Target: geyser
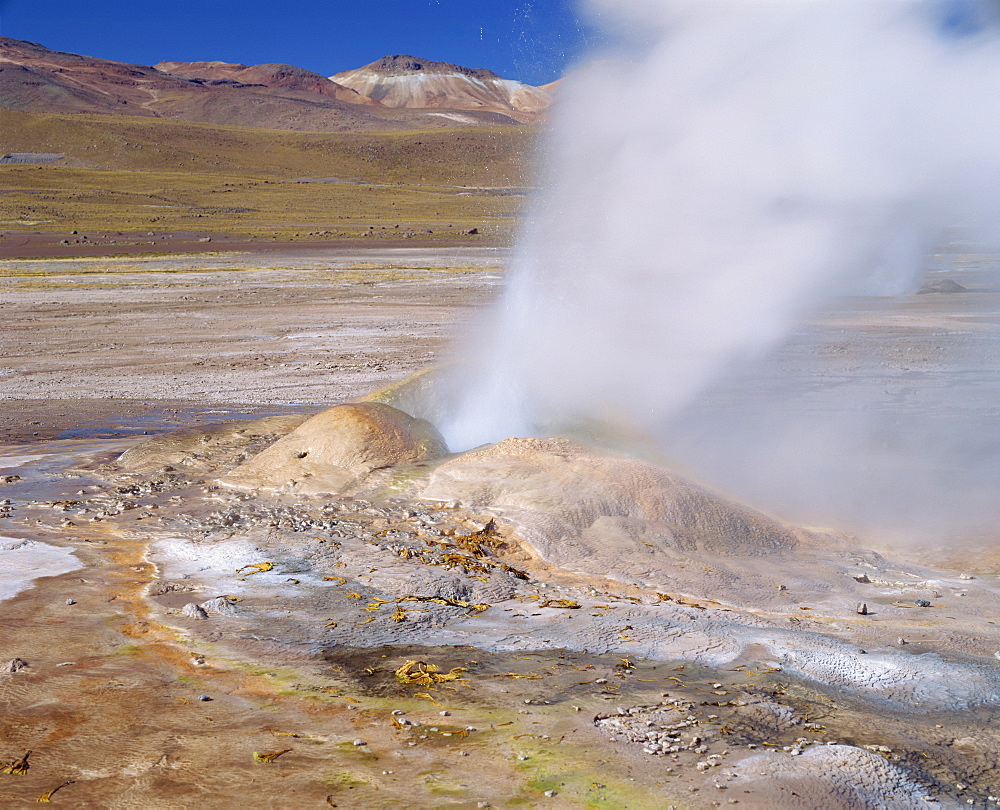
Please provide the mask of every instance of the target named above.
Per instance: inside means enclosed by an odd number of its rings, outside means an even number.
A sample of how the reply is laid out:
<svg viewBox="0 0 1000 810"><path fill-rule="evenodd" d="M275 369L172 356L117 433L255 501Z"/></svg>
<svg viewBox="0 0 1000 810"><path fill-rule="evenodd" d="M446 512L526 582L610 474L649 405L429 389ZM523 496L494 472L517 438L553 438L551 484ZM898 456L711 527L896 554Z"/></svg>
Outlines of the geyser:
<svg viewBox="0 0 1000 810"><path fill-rule="evenodd" d="M948 228L960 226L992 239L1000 230L1000 31L993 3L958 0L587 0L584 11L607 30L612 46L568 77L560 93L544 159L547 168L501 302L463 344L468 361L457 378L458 406L442 428L451 448L465 448L515 435L545 434L578 420L628 423L660 436L676 455L676 424L718 384L781 344L802 320L844 295L894 296L917 291L927 268L927 254ZM879 444L858 421L850 426L862 451ZM702 450L689 443L687 463L697 465ZM902 465L912 448L891 449ZM965 440L938 451L952 457ZM933 456L935 440L920 448ZM855 456L836 464L860 464Z"/></svg>

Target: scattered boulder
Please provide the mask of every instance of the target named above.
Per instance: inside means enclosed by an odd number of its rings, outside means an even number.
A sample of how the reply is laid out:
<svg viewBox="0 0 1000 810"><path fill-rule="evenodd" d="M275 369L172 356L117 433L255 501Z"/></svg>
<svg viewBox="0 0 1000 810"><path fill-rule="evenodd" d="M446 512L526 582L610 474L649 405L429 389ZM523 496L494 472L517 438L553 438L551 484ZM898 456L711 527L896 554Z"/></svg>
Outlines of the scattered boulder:
<svg viewBox="0 0 1000 810"><path fill-rule="evenodd" d="M312 417L286 436L236 468L221 481L226 484L245 488L288 489L304 492L343 492L375 470L439 458L448 452L443 438L430 422L415 418L389 405L375 402L363 402L338 405Z"/></svg>

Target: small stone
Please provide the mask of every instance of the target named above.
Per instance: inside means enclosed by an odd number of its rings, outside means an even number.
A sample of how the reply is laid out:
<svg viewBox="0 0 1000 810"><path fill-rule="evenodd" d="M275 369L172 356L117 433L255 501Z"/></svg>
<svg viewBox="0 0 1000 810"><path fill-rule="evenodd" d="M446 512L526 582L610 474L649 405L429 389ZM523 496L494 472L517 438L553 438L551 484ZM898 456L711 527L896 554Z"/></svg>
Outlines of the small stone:
<svg viewBox="0 0 1000 810"><path fill-rule="evenodd" d="M5 664L3 671L9 673L15 673L23 670L29 667L28 662L21 658L14 658Z"/></svg>
<svg viewBox="0 0 1000 810"><path fill-rule="evenodd" d="M401 716L405 714L404 710L400 710L396 709L398 710L394 710L390 713L394 716Z"/></svg>
<svg viewBox="0 0 1000 810"><path fill-rule="evenodd" d="M595 684L601 685L609 683L608 682L608 680L604 678L600 678L595 680Z"/></svg>
<svg viewBox="0 0 1000 810"><path fill-rule="evenodd" d="M206 694L202 694L198 696L198 700L201 701L206 702L211 701L214 699Z"/></svg>
<svg viewBox="0 0 1000 810"><path fill-rule="evenodd" d="M352 745L358 747L363 746L367 743L361 739L355 739L352 743Z"/></svg>
<svg viewBox="0 0 1000 810"><path fill-rule="evenodd" d="M869 611L868 612L868 607L866 603L861 602L857 604L856 608L856 612L860 615L868 615Z"/></svg>
<svg viewBox="0 0 1000 810"><path fill-rule="evenodd" d="M439 714L441 716L449 716L451 715L450 711L444 710L445 711L440 711Z"/></svg>
<svg viewBox="0 0 1000 810"><path fill-rule="evenodd" d="M70 598L65 600L65 604L68 605L72 605L76 604L76 601Z"/></svg>
<svg viewBox="0 0 1000 810"><path fill-rule="evenodd" d="M546 790L543 795L549 798L556 796L556 791L549 789L551 790Z"/></svg>
<svg viewBox="0 0 1000 810"><path fill-rule="evenodd" d="M920 600L916 600L914 604L918 607L924 608L932 606L928 600L918 599Z"/></svg>
<svg viewBox="0 0 1000 810"><path fill-rule="evenodd" d="M871 581L867 574L862 574L854 577L855 581L859 583L865 584L869 584Z"/></svg>
<svg viewBox="0 0 1000 810"><path fill-rule="evenodd" d="M516 758L520 761L526 761L530 759L529 755L523 754L518 754Z"/></svg>

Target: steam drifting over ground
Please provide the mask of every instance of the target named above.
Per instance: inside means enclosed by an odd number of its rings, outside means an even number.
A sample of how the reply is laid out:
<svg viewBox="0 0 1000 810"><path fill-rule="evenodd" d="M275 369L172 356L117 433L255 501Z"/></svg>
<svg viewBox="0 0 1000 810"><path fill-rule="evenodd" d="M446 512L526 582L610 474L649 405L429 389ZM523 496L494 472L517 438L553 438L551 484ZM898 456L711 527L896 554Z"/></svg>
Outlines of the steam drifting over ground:
<svg viewBox="0 0 1000 810"><path fill-rule="evenodd" d="M559 102L549 144L550 176L535 205L505 297L479 331L461 390L468 392L444 432L453 449L598 420L637 427L661 437L666 450L702 473L772 509L798 509L797 519L838 510L859 525L883 526L910 510L922 525L985 512L983 491L994 491L1000 476L988 447L998 444L992 393L984 398L983 381L995 368L997 333L981 334L988 349L958 345L948 334L962 318L960 305L950 324L928 324L953 360L958 355L981 376L963 387L961 379L927 381L918 368L909 385L922 407L885 411L876 362L863 357L865 385L846 370L843 389L806 415L796 407L804 395L772 359L781 351L800 351L804 320L846 310L842 296L907 296L917 291L950 227L995 246L1000 243L1000 24L994 3L956 0L819 0L759 3L746 0L589 0L586 8L617 44L568 79ZM938 270L970 267L953 246ZM989 266L973 279L983 291L993 283ZM833 331L829 323L810 339L821 344ZM935 492L937 505L913 510ZM898 314L885 298L886 323Z"/></svg>

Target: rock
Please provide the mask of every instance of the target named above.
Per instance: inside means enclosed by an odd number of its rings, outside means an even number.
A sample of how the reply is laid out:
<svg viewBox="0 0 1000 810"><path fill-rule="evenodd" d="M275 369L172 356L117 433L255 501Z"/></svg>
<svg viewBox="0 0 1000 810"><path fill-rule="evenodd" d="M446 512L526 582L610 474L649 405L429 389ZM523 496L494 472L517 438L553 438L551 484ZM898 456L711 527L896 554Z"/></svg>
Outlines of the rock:
<svg viewBox="0 0 1000 810"><path fill-rule="evenodd" d="M365 741L361 739L355 739L352 744L357 747L363 746L366 745Z"/></svg>
<svg viewBox="0 0 1000 810"><path fill-rule="evenodd" d="M3 667L3 671L9 673L15 673L23 670L29 667L28 662L21 658L16 657L7 662Z"/></svg>
<svg viewBox="0 0 1000 810"><path fill-rule="evenodd" d="M921 287L917 294L944 293L955 293L968 292L968 289L950 279L940 279L928 282Z"/></svg>
<svg viewBox="0 0 1000 810"><path fill-rule="evenodd" d="M206 694L202 694L198 696L198 701L208 702L213 700L213 698Z"/></svg>
<svg viewBox="0 0 1000 810"><path fill-rule="evenodd" d="M856 612L860 615L868 615L869 611L868 612L868 607L866 603L858 603L856 607Z"/></svg>
<svg viewBox="0 0 1000 810"><path fill-rule="evenodd" d="M184 606L180 612L180 615L187 618L200 619L208 619L209 617L207 611L201 606L196 603L191 602Z"/></svg>
<svg viewBox="0 0 1000 810"><path fill-rule="evenodd" d="M297 492L341 492L361 481L374 470L439 458L448 452L445 441L431 423L413 417L391 406L375 402L362 402L335 406L307 420L286 436L233 470L221 480L228 485L257 489L293 489Z"/></svg>
<svg viewBox="0 0 1000 810"><path fill-rule="evenodd" d="M918 607L925 608L931 606L931 604L928 600L918 599L913 603Z"/></svg>
<svg viewBox="0 0 1000 810"><path fill-rule="evenodd" d="M223 596L219 596L203 602L199 607L207 614L216 614L226 616L233 616L238 615L239 610L230 600Z"/></svg>

